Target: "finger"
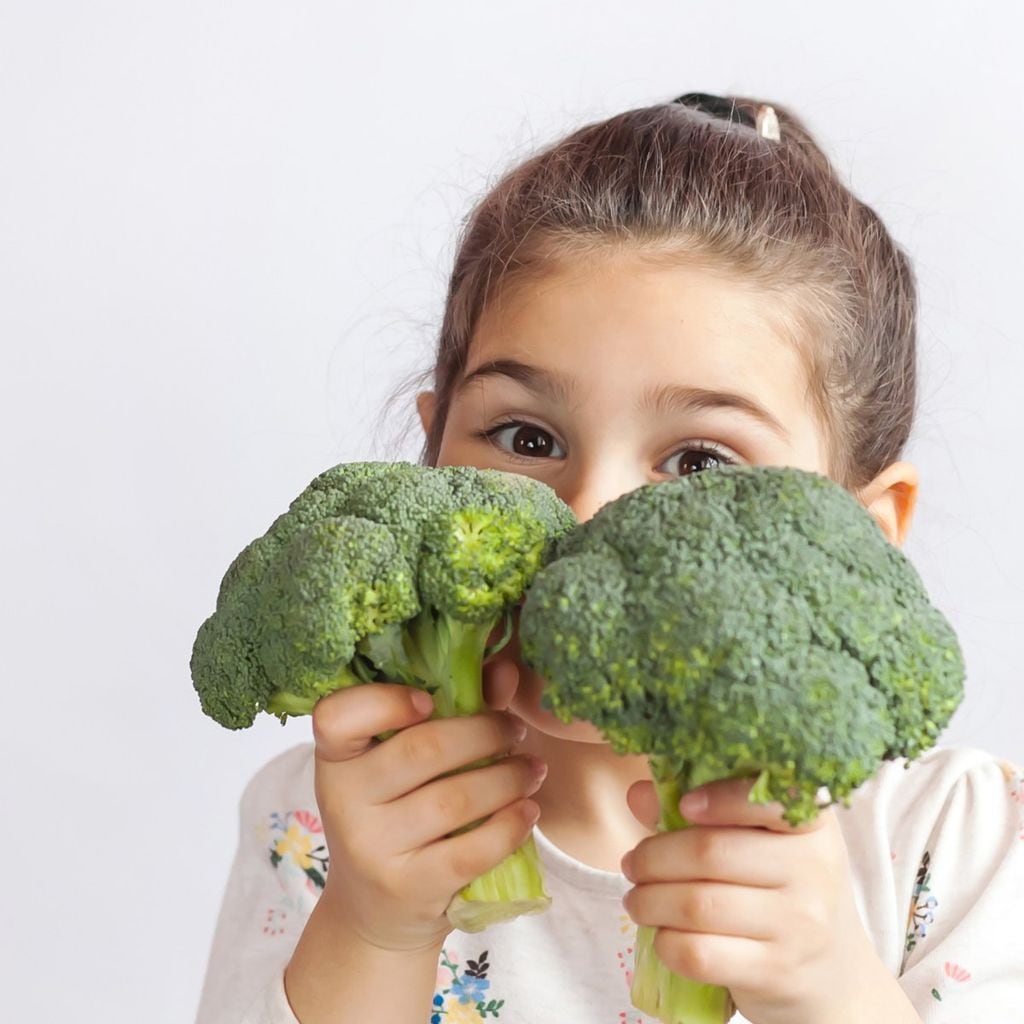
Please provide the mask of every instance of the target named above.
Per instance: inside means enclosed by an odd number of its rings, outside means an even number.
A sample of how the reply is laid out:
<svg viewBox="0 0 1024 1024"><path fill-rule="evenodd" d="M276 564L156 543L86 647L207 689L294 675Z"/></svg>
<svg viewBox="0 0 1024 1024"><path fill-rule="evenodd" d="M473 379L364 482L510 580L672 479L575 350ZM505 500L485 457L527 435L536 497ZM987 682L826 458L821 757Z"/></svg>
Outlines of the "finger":
<svg viewBox="0 0 1024 1024"><path fill-rule="evenodd" d="M656 827L660 817L660 807L653 782L649 780L641 780L631 785L626 793L627 805L638 821L649 829L653 831Z"/></svg>
<svg viewBox="0 0 1024 1024"><path fill-rule="evenodd" d="M324 761L339 762L351 759L375 745L374 737L389 730L402 729L426 719L433 709L433 699L425 692L406 685L385 683L368 683L341 689L319 700L313 709L312 722L317 757Z"/></svg>
<svg viewBox="0 0 1024 1024"><path fill-rule="evenodd" d="M779 888L789 883L791 870L786 852L778 850L778 839L769 833L744 827L696 826L676 831L665 832L645 838L623 858L622 869L627 878L636 883L675 882L702 880L728 882L749 886Z"/></svg>
<svg viewBox="0 0 1024 1024"><path fill-rule="evenodd" d="M769 946L762 941L741 937L682 931L661 927L655 934L654 949L659 960L673 972L695 981L736 990L742 988L762 989L771 977L772 967L769 961Z"/></svg>
<svg viewBox="0 0 1024 1024"><path fill-rule="evenodd" d="M539 789L546 773L546 764L531 755L518 755L503 759L496 764L439 780L423 787L395 802L394 806L403 807L401 835L395 837L396 849L402 852L417 849L444 837L462 827L486 818L510 804L534 793Z"/></svg>
<svg viewBox="0 0 1024 1024"><path fill-rule="evenodd" d="M525 842L539 817L540 809L532 800L522 800L503 808L478 827L454 837L442 839L422 849L416 856L417 866L415 870L422 872L422 877L436 879L454 894L463 887L498 864Z"/></svg>
<svg viewBox="0 0 1024 1024"><path fill-rule="evenodd" d="M790 825L783 817L784 809L780 802L758 803L750 801L750 793L754 780L746 778L719 781L702 786L684 795L680 802L680 811L687 820L698 824L752 826L790 834L814 831L821 828L824 823L822 815L798 826Z"/></svg>
<svg viewBox="0 0 1024 1024"><path fill-rule="evenodd" d="M426 721L405 729L367 752L361 762L360 770L365 799L372 803L390 802L444 775L479 761L504 755L522 738L525 726L518 717L502 712L487 712L476 715Z"/></svg>
<svg viewBox="0 0 1024 1024"><path fill-rule="evenodd" d="M657 883L640 885L628 891L622 902L633 921L640 925L768 940L777 935L778 923L785 915L779 890L744 886L726 883L700 881L683 883Z"/></svg>
<svg viewBox="0 0 1024 1024"><path fill-rule="evenodd" d="M509 707L518 687L519 677L518 666L513 658L505 656L504 652L484 667L483 678L483 692L485 703L493 710L505 711Z"/></svg>

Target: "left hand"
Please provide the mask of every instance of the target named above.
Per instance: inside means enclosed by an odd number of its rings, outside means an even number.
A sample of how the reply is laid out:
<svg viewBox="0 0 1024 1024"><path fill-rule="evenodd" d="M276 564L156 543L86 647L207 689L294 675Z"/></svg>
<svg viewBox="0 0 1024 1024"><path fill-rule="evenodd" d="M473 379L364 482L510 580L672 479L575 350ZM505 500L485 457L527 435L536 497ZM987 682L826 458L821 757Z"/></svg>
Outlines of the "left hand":
<svg viewBox="0 0 1024 1024"><path fill-rule="evenodd" d="M715 782L692 792L707 795L707 807L699 812L682 805L682 815L696 827L649 836L623 859L623 871L635 885L623 902L636 924L658 927L654 950L669 969L691 979L728 988L739 1011L754 1024L819 1024L847 1018L842 1015L857 1007L866 985L895 983L873 949L855 906L846 846L834 811L826 807L814 821L795 828L782 819L782 805L749 803L750 779ZM634 783L626 797L636 819L653 829L658 819L658 806L652 782Z"/></svg>

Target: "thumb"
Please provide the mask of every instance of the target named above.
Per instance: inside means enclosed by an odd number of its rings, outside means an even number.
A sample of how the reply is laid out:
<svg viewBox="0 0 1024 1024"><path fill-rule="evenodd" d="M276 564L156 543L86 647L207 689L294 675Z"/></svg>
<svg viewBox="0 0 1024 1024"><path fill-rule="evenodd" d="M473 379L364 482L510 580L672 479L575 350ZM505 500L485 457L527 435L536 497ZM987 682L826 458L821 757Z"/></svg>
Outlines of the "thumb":
<svg viewBox="0 0 1024 1024"><path fill-rule="evenodd" d="M483 694L485 702L491 710L502 711L507 710L518 688L519 680L519 669L514 658L499 655L484 667L483 682Z"/></svg>
<svg viewBox="0 0 1024 1024"><path fill-rule="evenodd" d="M317 757L325 761L340 762L355 757L378 743L375 737L382 733L403 728L425 720L433 709L433 701L428 693L408 685L384 683L366 683L339 690L319 700L313 709L312 722Z"/></svg>
<svg viewBox="0 0 1024 1024"><path fill-rule="evenodd" d="M660 814L660 806L653 782L649 780L642 780L632 784L627 791L626 798L630 810L638 821L652 831L656 829Z"/></svg>

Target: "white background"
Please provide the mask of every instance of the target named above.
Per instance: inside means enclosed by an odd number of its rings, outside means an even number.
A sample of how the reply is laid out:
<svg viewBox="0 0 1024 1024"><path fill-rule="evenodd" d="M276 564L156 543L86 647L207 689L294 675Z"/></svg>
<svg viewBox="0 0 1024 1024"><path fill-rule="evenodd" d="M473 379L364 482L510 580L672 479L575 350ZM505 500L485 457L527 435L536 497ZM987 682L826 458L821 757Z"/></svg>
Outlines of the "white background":
<svg viewBox="0 0 1024 1024"><path fill-rule="evenodd" d="M7 0L0 8L0 551L3 709L0 952L0 1018L31 1021L178 1022L193 1018L221 891L237 839L236 802L247 777L271 755L308 737L308 723L262 721L249 732L230 734L201 716L187 672L191 643L229 561L320 470L343 459L416 457L418 434L395 446L406 408L381 416L384 399L430 359L459 221L493 176L538 145L579 124L689 91L746 92L790 104L805 117L860 195L875 206L914 258L921 285L921 410L910 454L924 480L908 552L960 634L969 666L969 697L945 738L1024 761L1024 695L1019 650L1024 624L1021 456L1024 361L1020 326L1024 86L1016 5L880 4L513 3L270 3Z"/></svg>

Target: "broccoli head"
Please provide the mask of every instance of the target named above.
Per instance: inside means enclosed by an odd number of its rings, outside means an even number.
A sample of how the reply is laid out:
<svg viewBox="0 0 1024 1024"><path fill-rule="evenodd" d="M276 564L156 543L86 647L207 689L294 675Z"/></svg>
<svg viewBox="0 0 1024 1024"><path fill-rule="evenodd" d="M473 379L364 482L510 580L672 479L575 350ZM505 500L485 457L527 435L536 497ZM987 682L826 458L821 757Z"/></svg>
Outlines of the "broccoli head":
<svg viewBox="0 0 1024 1024"><path fill-rule="evenodd" d="M913 758L933 744L961 699L964 665L955 634L943 615L931 605L917 572L854 496L824 476L792 468L734 466L642 487L605 506L558 544L553 560L533 579L522 611L520 629L523 659L547 679L542 702L563 720L584 719L595 723L618 753L648 754L661 806L660 829L686 827L678 806L680 794L709 781L753 776L752 800L780 802L790 823L804 822L818 814L820 789L842 802L888 758ZM685 1024L719 1023L728 1009L724 991L675 978L653 963L653 933L641 930L633 996L640 1009Z"/></svg>
<svg viewBox="0 0 1024 1024"><path fill-rule="evenodd" d="M343 687L378 681L399 681L431 692L437 718L483 711L482 670L492 633L504 624L504 643L525 588L547 558L555 541L575 525L573 513L547 486L524 476L464 467L427 468L405 463L357 463L335 466L316 477L269 529L236 556L222 579L215 612L199 628L191 659L192 678L204 712L230 730L249 727L261 711L281 717L311 714L318 699ZM520 850L458 895L448 913L455 927L471 930L549 905L531 839Z"/></svg>

